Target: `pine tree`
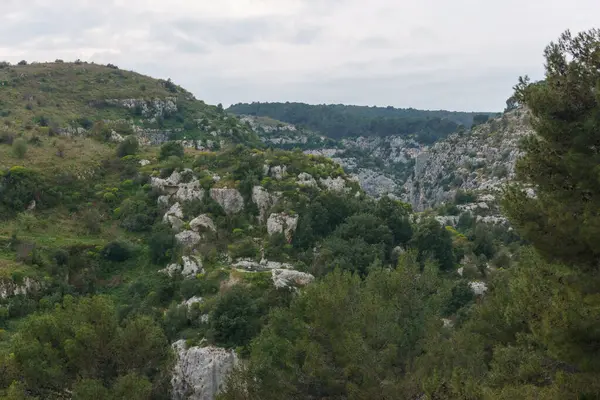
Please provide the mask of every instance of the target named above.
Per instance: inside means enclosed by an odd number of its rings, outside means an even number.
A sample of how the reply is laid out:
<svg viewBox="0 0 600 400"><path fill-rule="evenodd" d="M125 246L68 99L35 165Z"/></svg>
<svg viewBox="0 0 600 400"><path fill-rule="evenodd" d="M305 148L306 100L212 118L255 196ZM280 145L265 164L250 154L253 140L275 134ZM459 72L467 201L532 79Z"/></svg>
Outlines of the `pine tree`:
<svg viewBox="0 0 600 400"><path fill-rule="evenodd" d="M594 29L574 36L567 30L556 43L551 43L545 50L546 67L545 80L531 84L527 77L521 78L515 89L515 98L530 111L536 134L526 138L522 146L525 156L517 163L517 178L522 184L535 187L536 198L525 195L522 185L512 187L507 193L504 203L506 212L523 237L530 241L546 257L564 262L597 267L600 260L600 30Z"/></svg>

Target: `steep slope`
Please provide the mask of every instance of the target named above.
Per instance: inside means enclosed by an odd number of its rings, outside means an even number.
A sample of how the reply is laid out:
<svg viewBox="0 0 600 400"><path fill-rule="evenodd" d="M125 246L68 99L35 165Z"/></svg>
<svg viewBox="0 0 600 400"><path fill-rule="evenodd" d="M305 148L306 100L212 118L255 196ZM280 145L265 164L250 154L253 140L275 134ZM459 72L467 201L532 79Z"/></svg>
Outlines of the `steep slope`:
<svg viewBox="0 0 600 400"><path fill-rule="evenodd" d="M410 202L417 210L422 210L455 200L457 192L474 191L480 194L496 194L505 182L513 176L515 163L519 155L518 145L521 138L532 133L532 129L528 122L529 116L525 110L519 109L507 113L469 131L452 135L443 141L437 143L421 152L416 158L413 174L404 184L405 194L403 198Z"/></svg>
<svg viewBox="0 0 600 400"><path fill-rule="evenodd" d="M72 63L56 62L13 66L0 63L0 124L5 125L14 133L37 129L42 134L97 135L116 138L133 133L137 135L142 143L159 144L170 139L189 139L188 146L202 146L212 148L228 142L244 143L255 140L249 129L235 118L227 116L221 108L208 105L194 98L192 94L168 80L158 80L133 72L122 70L112 65L106 66L83 62Z"/></svg>

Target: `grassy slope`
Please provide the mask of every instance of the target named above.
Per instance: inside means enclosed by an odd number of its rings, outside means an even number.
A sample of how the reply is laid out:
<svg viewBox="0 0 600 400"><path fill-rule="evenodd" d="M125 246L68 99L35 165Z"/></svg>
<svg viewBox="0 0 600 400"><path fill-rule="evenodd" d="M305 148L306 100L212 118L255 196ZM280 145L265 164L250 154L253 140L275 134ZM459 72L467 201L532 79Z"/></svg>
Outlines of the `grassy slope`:
<svg viewBox="0 0 600 400"><path fill-rule="evenodd" d="M215 106L207 105L179 86L136 73L95 64L81 63L42 63L22 66L18 65L0 68L0 131L21 132L36 129L42 116L58 127L79 127L83 118L93 121L106 120L127 120L131 123L148 128L179 128L187 130L190 137L216 130L228 133L232 130L240 131L236 141L244 141L250 138L250 130L234 118L229 118ZM113 99L142 99L147 100L172 98L176 98L178 112L163 121L158 126L156 122L144 120L132 110L119 107L102 105L102 100ZM194 127L196 119L210 122L209 126L199 128Z"/></svg>

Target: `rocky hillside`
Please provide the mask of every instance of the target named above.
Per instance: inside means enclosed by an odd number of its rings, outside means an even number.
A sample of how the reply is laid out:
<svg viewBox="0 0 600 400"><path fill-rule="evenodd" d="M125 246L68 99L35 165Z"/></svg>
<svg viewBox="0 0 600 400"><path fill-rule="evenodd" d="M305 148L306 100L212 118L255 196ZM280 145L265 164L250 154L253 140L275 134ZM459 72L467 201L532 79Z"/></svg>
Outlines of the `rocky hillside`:
<svg viewBox="0 0 600 400"><path fill-rule="evenodd" d="M462 130L432 145L427 145L399 136L364 136L336 141L318 141L319 135L280 122L280 129L264 130L258 118L247 116L242 118L250 122L263 142L272 147L280 147L284 143L290 147L302 148L305 153L329 157L343 166L344 170L356 178L366 192L375 197L391 194L411 204L415 210L421 211L449 203L454 203L457 193L472 192L490 201L502 186L513 174L515 162L519 155L518 146L520 138L531 133L526 110L514 110L468 130ZM464 207L477 209L479 202ZM286 142L284 137L293 138Z"/></svg>
<svg viewBox="0 0 600 400"><path fill-rule="evenodd" d="M100 136L117 141L130 134L135 134L142 144L159 144L169 140L185 140L184 146L202 149L215 149L229 142L243 143L252 142L254 138L250 130L236 118L226 115L221 108L208 105L194 98L192 94L169 80L158 80L134 72L122 70L113 65L104 66L91 63L65 63L58 60L54 63L36 63L28 65L16 65L0 64L0 123L13 133L32 131L44 135Z"/></svg>

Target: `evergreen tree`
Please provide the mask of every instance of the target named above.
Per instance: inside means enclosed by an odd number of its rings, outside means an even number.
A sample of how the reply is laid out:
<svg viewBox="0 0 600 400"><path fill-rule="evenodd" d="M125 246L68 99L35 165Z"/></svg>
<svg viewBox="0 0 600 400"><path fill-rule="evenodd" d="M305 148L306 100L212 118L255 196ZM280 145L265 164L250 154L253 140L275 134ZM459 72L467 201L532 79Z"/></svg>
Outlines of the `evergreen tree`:
<svg viewBox="0 0 600 400"><path fill-rule="evenodd" d="M509 189L504 204L507 214L525 239L529 240L543 255L567 262L597 266L600 257L600 30L594 29L574 36L567 30L556 43L552 43L545 49L546 67L545 81L530 83L527 77L521 79L516 88L515 98L530 110L536 135L528 136L522 145L525 155L517 164L517 177L522 184ZM533 198L524 193L522 185L534 186L537 197Z"/></svg>

